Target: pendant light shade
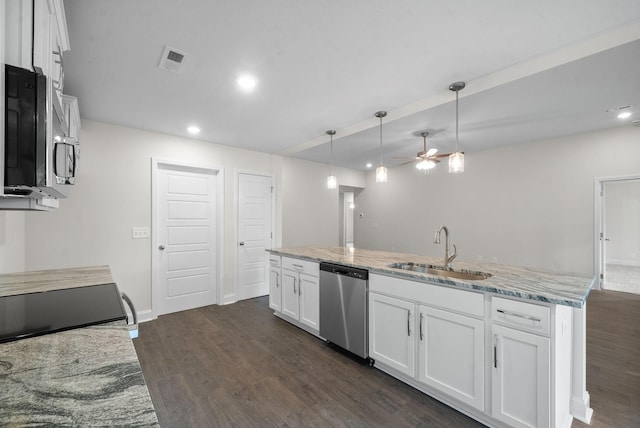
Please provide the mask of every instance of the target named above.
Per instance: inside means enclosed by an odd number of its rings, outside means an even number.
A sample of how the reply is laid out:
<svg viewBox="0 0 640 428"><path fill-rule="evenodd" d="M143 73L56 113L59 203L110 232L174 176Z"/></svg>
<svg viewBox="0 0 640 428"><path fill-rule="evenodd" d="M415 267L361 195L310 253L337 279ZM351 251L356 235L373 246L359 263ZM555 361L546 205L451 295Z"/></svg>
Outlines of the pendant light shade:
<svg viewBox="0 0 640 428"><path fill-rule="evenodd" d="M458 126L459 116L458 112L459 96L458 92L466 87L465 82L454 82L448 88L456 93L456 151L449 156L449 173L457 173L464 172L464 153L459 151L458 148L459 139L458 134Z"/></svg>
<svg viewBox="0 0 640 428"><path fill-rule="evenodd" d="M382 119L387 115L387 111L379 111L375 113L376 117L380 119L380 164L376 170L376 183L386 183L388 178L387 169L383 164L382 159Z"/></svg>
<svg viewBox="0 0 640 428"><path fill-rule="evenodd" d="M337 179L333 172L333 137L336 133L336 131L334 130L329 130L325 132L330 136L331 140L330 145L331 149L331 153L330 157L331 161L331 170L330 174L327 179L327 188L330 189L336 189L337 187Z"/></svg>

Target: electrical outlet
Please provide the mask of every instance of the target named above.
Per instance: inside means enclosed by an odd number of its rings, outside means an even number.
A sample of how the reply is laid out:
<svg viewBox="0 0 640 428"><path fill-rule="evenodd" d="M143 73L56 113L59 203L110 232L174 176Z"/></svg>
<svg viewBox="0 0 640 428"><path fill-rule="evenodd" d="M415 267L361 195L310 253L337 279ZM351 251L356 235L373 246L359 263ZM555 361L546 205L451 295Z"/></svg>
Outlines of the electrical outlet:
<svg viewBox="0 0 640 428"><path fill-rule="evenodd" d="M477 261L479 262L483 262L484 261L484 257L482 255L478 255L477 257Z"/></svg>
<svg viewBox="0 0 640 428"><path fill-rule="evenodd" d="M132 230L132 239L148 239L150 236L150 231L149 227L133 227Z"/></svg>
<svg viewBox="0 0 640 428"><path fill-rule="evenodd" d="M492 256L494 257L491 257L491 263L498 263L498 258L496 256Z"/></svg>

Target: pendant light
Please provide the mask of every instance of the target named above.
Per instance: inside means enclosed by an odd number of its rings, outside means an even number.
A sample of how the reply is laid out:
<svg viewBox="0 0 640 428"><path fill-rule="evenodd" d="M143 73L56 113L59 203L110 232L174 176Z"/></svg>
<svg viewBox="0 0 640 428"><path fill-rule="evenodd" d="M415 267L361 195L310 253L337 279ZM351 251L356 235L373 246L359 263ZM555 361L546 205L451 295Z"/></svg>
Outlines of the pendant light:
<svg viewBox="0 0 640 428"><path fill-rule="evenodd" d="M333 137L336 133L336 131L334 130L327 130L326 133L330 136L331 140L330 145L331 149L331 153L330 157L331 161L331 172L327 179L327 188L330 189L336 189L337 185L337 179L333 172Z"/></svg>
<svg viewBox="0 0 640 428"><path fill-rule="evenodd" d="M456 151L449 156L449 173L457 173L464 172L464 153L459 151L458 150L458 144L459 140L458 133L458 121L459 117L458 112L458 92L466 87L465 82L454 82L448 88L456 93Z"/></svg>
<svg viewBox="0 0 640 428"><path fill-rule="evenodd" d="M380 119L380 164L376 171L376 183L387 183L387 168L383 165L382 158L382 119L387 115L387 111L379 111L375 113L376 117Z"/></svg>

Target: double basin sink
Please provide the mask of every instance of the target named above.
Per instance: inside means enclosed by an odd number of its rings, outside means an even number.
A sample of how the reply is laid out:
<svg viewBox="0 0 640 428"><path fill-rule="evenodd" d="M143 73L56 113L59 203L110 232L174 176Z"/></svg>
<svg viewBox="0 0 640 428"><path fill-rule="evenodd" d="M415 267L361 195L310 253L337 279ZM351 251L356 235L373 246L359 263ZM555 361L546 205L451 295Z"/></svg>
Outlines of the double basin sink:
<svg viewBox="0 0 640 428"><path fill-rule="evenodd" d="M448 268L444 266L439 266L409 262L402 262L398 263L393 263L387 266L390 268L399 269L409 271L429 274L437 276L466 280L483 280L491 277L493 274L477 271L472 271L464 269L458 269Z"/></svg>

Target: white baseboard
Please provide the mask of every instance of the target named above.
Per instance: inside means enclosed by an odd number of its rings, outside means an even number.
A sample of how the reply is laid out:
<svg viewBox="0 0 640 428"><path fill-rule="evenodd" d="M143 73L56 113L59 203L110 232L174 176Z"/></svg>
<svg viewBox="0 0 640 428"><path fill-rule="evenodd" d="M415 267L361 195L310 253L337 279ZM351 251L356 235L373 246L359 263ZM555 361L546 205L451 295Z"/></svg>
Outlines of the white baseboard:
<svg viewBox="0 0 640 428"><path fill-rule="evenodd" d="M570 406L571 413L574 418L579 420L587 424L591 423L592 416L593 414L593 410L590 406L590 396L588 391L584 391L581 397L572 397L571 401Z"/></svg>
<svg viewBox="0 0 640 428"><path fill-rule="evenodd" d="M606 261L606 264L620 265L625 266L640 267L640 261L630 260L618 260L610 259Z"/></svg>
<svg viewBox="0 0 640 428"><path fill-rule="evenodd" d="M151 310L145 310L141 311L138 311L137 314L138 323L146 322L149 321L153 320L157 318L153 313Z"/></svg>

